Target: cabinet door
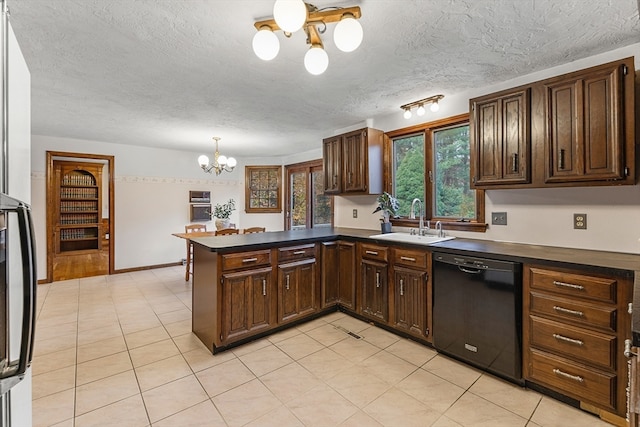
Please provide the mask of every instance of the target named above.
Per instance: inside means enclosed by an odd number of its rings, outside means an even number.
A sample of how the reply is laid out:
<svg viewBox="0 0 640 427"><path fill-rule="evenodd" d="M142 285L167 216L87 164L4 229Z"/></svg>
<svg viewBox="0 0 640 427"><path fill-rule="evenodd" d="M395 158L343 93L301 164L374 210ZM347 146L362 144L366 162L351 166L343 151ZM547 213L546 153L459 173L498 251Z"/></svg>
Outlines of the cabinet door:
<svg viewBox="0 0 640 427"><path fill-rule="evenodd" d="M423 338L429 335L427 328L427 273L424 271L395 267L394 270L394 313L393 326L398 329L416 336Z"/></svg>
<svg viewBox="0 0 640 427"><path fill-rule="evenodd" d="M339 276L338 283L338 302L344 307L350 309L355 310L356 279L355 248L355 243L349 242L338 242L338 272Z"/></svg>
<svg viewBox="0 0 640 427"><path fill-rule="evenodd" d="M385 264L369 260L363 259L361 263L362 267L361 271L362 301L361 311L363 315L367 316L379 321L387 323L388 317L388 280L387 276L388 270L387 264Z"/></svg>
<svg viewBox="0 0 640 427"><path fill-rule="evenodd" d="M341 159L341 136L336 136L323 140L323 152L324 180L324 192L328 194L333 194L340 193L341 189L342 170Z"/></svg>
<svg viewBox="0 0 640 427"><path fill-rule="evenodd" d="M624 179L624 139L622 134L624 115L622 109L622 65L567 79L561 79L544 85L548 120L547 141L547 170L546 182L562 182L608 180Z"/></svg>
<svg viewBox="0 0 640 427"><path fill-rule="evenodd" d="M240 339L271 327L270 316L271 268L263 268L263 269L227 274L222 275L222 331L221 342L226 343Z"/></svg>
<svg viewBox="0 0 640 427"><path fill-rule="evenodd" d="M473 138L473 143L475 155L475 185L479 186L495 184L520 184L530 182L530 116L529 109L530 89L526 88L506 93L502 92L494 96L484 97L471 101Z"/></svg>
<svg viewBox="0 0 640 427"><path fill-rule="evenodd" d="M321 277L322 295L322 300L321 302L322 308L335 305L338 301L340 271L338 253L338 243L334 241L335 242L323 242L321 251L322 259Z"/></svg>
<svg viewBox="0 0 640 427"><path fill-rule="evenodd" d="M344 135L342 143L343 179L342 186L344 192L367 192L367 130L359 130Z"/></svg>
<svg viewBox="0 0 640 427"><path fill-rule="evenodd" d="M278 308L280 321L285 322L314 312L316 308L315 301L316 277L316 263L314 258L305 260L279 266L278 282L279 288L279 301Z"/></svg>

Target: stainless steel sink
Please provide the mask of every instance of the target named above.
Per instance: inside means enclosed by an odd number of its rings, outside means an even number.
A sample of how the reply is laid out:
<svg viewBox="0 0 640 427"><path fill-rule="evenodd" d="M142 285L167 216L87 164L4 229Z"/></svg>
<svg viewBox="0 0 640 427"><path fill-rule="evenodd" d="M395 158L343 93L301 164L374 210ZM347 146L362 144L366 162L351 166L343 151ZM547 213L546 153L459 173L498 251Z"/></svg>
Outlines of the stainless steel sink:
<svg viewBox="0 0 640 427"><path fill-rule="evenodd" d="M422 236L416 235L412 235L408 233L398 233L394 233L378 234L369 236L370 238L400 242L409 243L413 243L417 244L428 245L449 240L455 239L454 236L439 237L436 235L430 235L430 234Z"/></svg>

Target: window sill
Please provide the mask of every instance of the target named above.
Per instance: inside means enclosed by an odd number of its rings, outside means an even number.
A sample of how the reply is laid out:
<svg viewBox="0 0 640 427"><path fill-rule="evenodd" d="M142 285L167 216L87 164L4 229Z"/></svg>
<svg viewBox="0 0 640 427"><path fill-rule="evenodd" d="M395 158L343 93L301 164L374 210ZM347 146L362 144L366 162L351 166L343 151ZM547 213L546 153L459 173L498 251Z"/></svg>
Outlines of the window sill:
<svg viewBox="0 0 640 427"><path fill-rule="evenodd" d="M486 223L455 221L442 221L442 226L443 230L465 231L474 232L486 232L487 227ZM404 217L402 218L391 218L390 221L392 226L403 227L412 227L417 228L419 225L419 219L409 219ZM431 224L432 228L436 227L434 222L432 219Z"/></svg>

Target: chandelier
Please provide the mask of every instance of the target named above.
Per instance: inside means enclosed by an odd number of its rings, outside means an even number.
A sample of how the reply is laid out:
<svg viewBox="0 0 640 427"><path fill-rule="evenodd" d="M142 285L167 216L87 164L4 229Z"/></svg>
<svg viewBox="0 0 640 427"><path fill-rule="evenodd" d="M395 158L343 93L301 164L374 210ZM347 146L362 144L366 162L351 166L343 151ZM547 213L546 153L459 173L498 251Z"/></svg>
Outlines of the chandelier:
<svg viewBox="0 0 640 427"><path fill-rule="evenodd" d="M304 64L307 71L314 75L321 75L328 67L329 59L319 35L326 33L327 24L337 22L334 32L334 42L340 51L351 52L358 48L363 38L363 28L357 20L362 16L359 6L344 8L334 7L318 8L301 0L276 0L273 10L274 18L257 22L253 25L258 31L255 35L252 43L255 54L261 59L267 61L276 57L280 47L279 40L274 32L281 29L287 38L300 29L304 29L307 36L306 42L311 46L304 56Z"/></svg>
<svg viewBox="0 0 640 427"><path fill-rule="evenodd" d="M436 95L416 101L403 105L400 108L404 110L404 114L403 115L405 119L409 119L412 117L412 113L411 109L414 107L417 107L416 114L419 116L423 116L426 112L424 105L431 104L430 109L432 112L436 112L440 109L438 102L445 96L440 94L441 95Z"/></svg>
<svg viewBox="0 0 640 427"><path fill-rule="evenodd" d="M223 171L230 172L234 169L237 164L236 158L231 157L227 157L219 154L218 143L221 138L219 137L215 137L211 138L215 141L215 149L214 162L209 164L209 159L207 155L202 155L198 157L198 162L203 171L207 173L211 173L215 171L215 175L220 175Z"/></svg>

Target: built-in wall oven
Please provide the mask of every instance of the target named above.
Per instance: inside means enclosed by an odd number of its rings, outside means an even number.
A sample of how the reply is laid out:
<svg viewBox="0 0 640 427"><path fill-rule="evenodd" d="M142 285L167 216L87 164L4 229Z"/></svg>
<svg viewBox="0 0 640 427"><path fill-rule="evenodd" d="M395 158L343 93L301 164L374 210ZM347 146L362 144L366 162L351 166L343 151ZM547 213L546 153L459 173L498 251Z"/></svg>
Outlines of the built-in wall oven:
<svg viewBox="0 0 640 427"><path fill-rule="evenodd" d="M522 272L522 267L519 263L436 252L433 255L433 345L439 351L516 383L524 384L522 377Z"/></svg>

